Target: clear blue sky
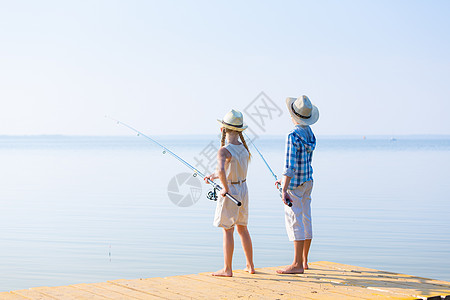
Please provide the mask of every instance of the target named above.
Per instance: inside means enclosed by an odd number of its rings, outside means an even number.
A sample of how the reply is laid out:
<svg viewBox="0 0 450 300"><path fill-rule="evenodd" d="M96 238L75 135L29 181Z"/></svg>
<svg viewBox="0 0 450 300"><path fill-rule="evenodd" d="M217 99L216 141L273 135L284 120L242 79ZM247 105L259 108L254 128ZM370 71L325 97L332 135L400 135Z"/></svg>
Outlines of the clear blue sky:
<svg viewBox="0 0 450 300"><path fill-rule="evenodd" d="M282 134L292 127L283 103L285 98L306 94L319 108L321 116L314 128L316 133L325 135L344 134L389 134L450 134L450 1L169 1L0 1L0 134L62 134L118 135L127 134L103 117L106 113L152 134L203 134L217 132L217 120L232 108L243 110L263 90L283 111L283 115L267 124L265 133Z"/></svg>

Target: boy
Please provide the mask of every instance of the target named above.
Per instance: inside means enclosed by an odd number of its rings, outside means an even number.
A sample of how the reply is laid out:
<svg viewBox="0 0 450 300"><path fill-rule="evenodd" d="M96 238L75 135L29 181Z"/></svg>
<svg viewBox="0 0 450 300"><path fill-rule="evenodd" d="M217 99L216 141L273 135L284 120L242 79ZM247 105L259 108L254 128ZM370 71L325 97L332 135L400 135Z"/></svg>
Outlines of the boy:
<svg viewBox="0 0 450 300"><path fill-rule="evenodd" d="M307 96L303 96L298 98L286 98L287 107L295 127L287 136L286 147L286 162L282 178L276 181L275 185L282 184L282 197L285 204L289 199L292 203L292 207L285 206L285 221L287 233L290 241L294 241L294 260L292 264L280 270L276 273L285 274L302 274L308 267L308 255L312 238L311 207L311 195L313 184L313 180L312 176L313 170L311 165L312 155L316 145L316 139L309 125L315 124L319 117L319 112L316 106L313 105Z"/></svg>

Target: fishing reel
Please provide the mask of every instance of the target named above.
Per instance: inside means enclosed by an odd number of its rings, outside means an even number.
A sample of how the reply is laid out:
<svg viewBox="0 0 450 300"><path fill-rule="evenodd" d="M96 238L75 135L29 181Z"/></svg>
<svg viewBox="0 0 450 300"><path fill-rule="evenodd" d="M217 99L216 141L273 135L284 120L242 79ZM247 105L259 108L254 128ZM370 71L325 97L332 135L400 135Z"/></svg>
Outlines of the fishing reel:
<svg viewBox="0 0 450 300"><path fill-rule="evenodd" d="M207 195L207 199L208 199L212 201L217 201L218 198L217 193L217 189L215 188L211 189L213 190L208 191Z"/></svg>

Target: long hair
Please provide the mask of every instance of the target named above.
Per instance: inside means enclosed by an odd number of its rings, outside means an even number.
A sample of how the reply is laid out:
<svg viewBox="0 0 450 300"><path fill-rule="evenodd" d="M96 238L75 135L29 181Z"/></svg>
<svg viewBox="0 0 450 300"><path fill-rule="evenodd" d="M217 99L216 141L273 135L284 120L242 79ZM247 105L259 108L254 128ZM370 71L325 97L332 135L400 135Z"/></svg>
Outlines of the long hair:
<svg viewBox="0 0 450 300"><path fill-rule="evenodd" d="M226 129L224 128L222 128L221 135L221 147L224 147L225 146L226 136Z"/></svg>
<svg viewBox="0 0 450 300"><path fill-rule="evenodd" d="M246 150L248 151L249 155L249 162L251 159L251 154L248 147L246 142L243 136L242 132L238 131L231 130L229 129L224 128L222 129L221 140L221 147L223 147L225 146L226 136L226 132L229 131L237 132L239 135L239 137Z"/></svg>
<svg viewBox="0 0 450 300"><path fill-rule="evenodd" d="M247 151L248 151L249 155L249 162L251 159L251 154L245 140L243 136L243 133L241 132L239 132L239 136L242 143Z"/></svg>

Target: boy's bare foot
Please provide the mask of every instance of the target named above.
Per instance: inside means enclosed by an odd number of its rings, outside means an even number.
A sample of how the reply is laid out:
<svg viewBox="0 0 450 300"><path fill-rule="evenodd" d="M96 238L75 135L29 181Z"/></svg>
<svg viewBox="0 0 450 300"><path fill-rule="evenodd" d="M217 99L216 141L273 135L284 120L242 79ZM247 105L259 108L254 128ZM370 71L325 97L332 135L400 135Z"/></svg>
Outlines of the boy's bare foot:
<svg viewBox="0 0 450 300"><path fill-rule="evenodd" d="M304 263L303 266L304 270L308 270L309 268L308 263Z"/></svg>
<svg viewBox="0 0 450 300"><path fill-rule="evenodd" d="M251 274L254 274L255 272L255 270L253 266L248 266L243 270Z"/></svg>
<svg viewBox="0 0 450 300"><path fill-rule="evenodd" d="M291 265L281 270L277 270L276 272L280 274L303 274L304 272L304 271L303 267L295 266Z"/></svg>
<svg viewBox="0 0 450 300"><path fill-rule="evenodd" d="M228 277L232 277L232 270L231 270L222 269L218 271L211 274L213 276Z"/></svg>

